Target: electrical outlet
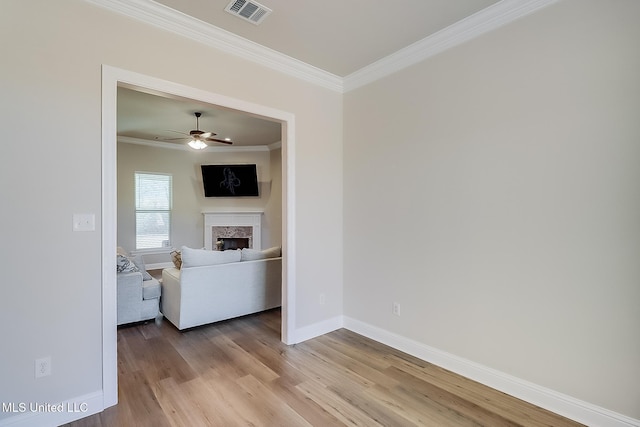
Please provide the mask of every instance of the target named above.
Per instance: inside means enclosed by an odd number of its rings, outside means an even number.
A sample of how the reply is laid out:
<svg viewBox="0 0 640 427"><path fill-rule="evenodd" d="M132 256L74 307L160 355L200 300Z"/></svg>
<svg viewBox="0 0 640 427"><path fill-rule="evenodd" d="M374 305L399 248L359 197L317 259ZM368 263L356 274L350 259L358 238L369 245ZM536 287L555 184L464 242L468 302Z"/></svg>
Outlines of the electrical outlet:
<svg viewBox="0 0 640 427"><path fill-rule="evenodd" d="M37 359L35 361L35 378L38 378L51 375L51 358L52 357L48 356L43 358Z"/></svg>
<svg viewBox="0 0 640 427"><path fill-rule="evenodd" d="M396 302L393 302L392 309L392 313L397 316L400 316L400 303Z"/></svg>
<svg viewBox="0 0 640 427"><path fill-rule="evenodd" d="M325 295L324 293L321 293L319 297L319 301L320 305L324 305L326 300Z"/></svg>

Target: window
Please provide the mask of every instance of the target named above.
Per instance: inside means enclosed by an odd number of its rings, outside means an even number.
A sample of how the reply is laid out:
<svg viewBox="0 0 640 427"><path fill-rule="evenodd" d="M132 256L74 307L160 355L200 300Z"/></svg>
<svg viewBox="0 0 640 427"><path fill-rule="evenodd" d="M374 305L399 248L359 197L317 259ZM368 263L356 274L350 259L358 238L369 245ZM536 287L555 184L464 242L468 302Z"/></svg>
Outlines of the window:
<svg viewBox="0 0 640 427"><path fill-rule="evenodd" d="M172 197L172 176L165 174L142 173L135 172L135 197L136 249L156 249L170 246L170 228Z"/></svg>

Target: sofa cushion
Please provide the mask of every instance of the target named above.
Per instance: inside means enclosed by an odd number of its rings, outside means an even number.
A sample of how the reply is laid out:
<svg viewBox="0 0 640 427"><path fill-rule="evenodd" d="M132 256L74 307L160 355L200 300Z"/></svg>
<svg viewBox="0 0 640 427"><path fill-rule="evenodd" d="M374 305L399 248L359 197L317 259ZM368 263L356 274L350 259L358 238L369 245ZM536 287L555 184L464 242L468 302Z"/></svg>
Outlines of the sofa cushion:
<svg viewBox="0 0 640 427"><path fill-rule="evenodd" d="M182 263L182 268L222 264L240 261L241 255L241 251L237 250L218 251L214 251L202 249L194 249L183 246L181 251Z"/></svg>
<svg viewBox="0 0 640 427"><path fill-rule="evenodd" d="M158 280L152 278L149 280L145 280L142 282L143 292L143 300L147 300L155 298L159 298L161 295L161 286Z"/></svg>
<svg viewBox="0 0 640 427"><path fill-rule="evenodd" d="M148 280L152 279L152 276L147 272L145 264L143 259L141 255L137 255L137 256L128 258L135 264L135 265L142 274L143 276L143 280Z"/></svg>
<svg viewBox="0 0 640 427"><path fill-rule="evenodd" d="M125 256L121 255L117 255L117 271L118 273L129 272L135 272L139 271L138 267L128 258Z"/></svg>
<svg viewBox="0 0 640 427"><path fill-rule="evenodd" d="M247 248L243 248L241 252L241 261L246 261L257 260L280 257L281 255L281 247L279 246L274 247L262 250L259 250Z"/></svg>

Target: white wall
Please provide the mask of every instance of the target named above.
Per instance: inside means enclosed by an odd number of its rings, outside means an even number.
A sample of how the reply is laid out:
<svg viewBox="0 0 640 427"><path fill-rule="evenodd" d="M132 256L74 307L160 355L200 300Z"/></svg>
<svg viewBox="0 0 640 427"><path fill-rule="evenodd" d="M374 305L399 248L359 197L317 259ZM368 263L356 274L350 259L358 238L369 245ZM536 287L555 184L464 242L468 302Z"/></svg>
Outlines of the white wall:
<svg viewBox="0 0 640 427"><path fill-rule="evenodd" d="M0 192L2 196L2 241L3 293L0 299L0 324L4 325L0 367L0 402L57 402L96 392L102 388L101 269L101 68L104 64L285 111L295 115L296 149L296 237L299 241L296 257L297 327L303 327L342 314L342 126L342 95L216 51L195 42L115 14L79 0L31 1L10 0L3 2L0 18L0 49L3 64L0 68L0 117L4 141L0 161ZM72 213L95 213L98 232L72 232ZM34 380L34 359L51 355L54 375ZM327 293L327 304L320 306L315 296L321 292ZM198 67L184 66L199 57ZM331 179L325 179L327 169L335 172ZM0 412L0 421L14 415Z"/></svg>
<svg viewBox="0 0 640 427"><path fill-rule="evenodd" d="M262 245L265 248L282 244L281 184L280 149L274 150L274 154L267 150L259 151L208 151L200 152L152 147L127 143L118 143L118 219L118 245L129 251L135 250L135 225L134 174L139 171L171 174L173 178L173 199L171 241L174 248L185 246L196 248L204 246L204 218L202 212L210 210L263 210ZM259 184L259 197L235 198L204 198L200 164L256 164ZM150 263L170 262L168 253L162 256L145 255L145 262Z"/></svg>
<svg viewBox="0 0 640 427"><path fill-rule="evenodd" d="M566 0L345 96L344 202L345 316L530 382L634 418L640 419L640 146L640 2L630 0L603 1ZM401 317L392 316L392 301L401 303Z"/></svg>
<svg viewBox="0 0 640 427"><path fill-rule="evenodd" d="M266 203L265 212L263 219L263 248L267 248L279 245L282 245L282 222L283 218L282 213L282 150L280 148L269 151L269 167L270 175L268 185L270 195Z"/></svg>

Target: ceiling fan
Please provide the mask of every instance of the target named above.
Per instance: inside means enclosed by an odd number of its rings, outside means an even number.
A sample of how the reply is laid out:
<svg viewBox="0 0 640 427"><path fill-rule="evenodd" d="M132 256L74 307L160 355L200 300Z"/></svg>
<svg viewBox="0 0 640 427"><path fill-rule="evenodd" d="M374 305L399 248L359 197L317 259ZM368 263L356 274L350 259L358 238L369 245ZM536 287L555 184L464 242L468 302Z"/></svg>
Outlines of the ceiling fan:
<svg viewBox="0 0 640 427"><path fill-rule="evenodd" d="M217 134L213 132L205 132L199 129L199 119L203 113L200 112L195 112L194 114L196 118L196 129L190 131L187 135L187 133L170 130L170 132L180 133L185 137L165 139L166 141L189 140L188 145L195 149L203 149L207 147L207 142L217 142L227 144L234 144L230 139L224 139L212 138Z"/></svg>

